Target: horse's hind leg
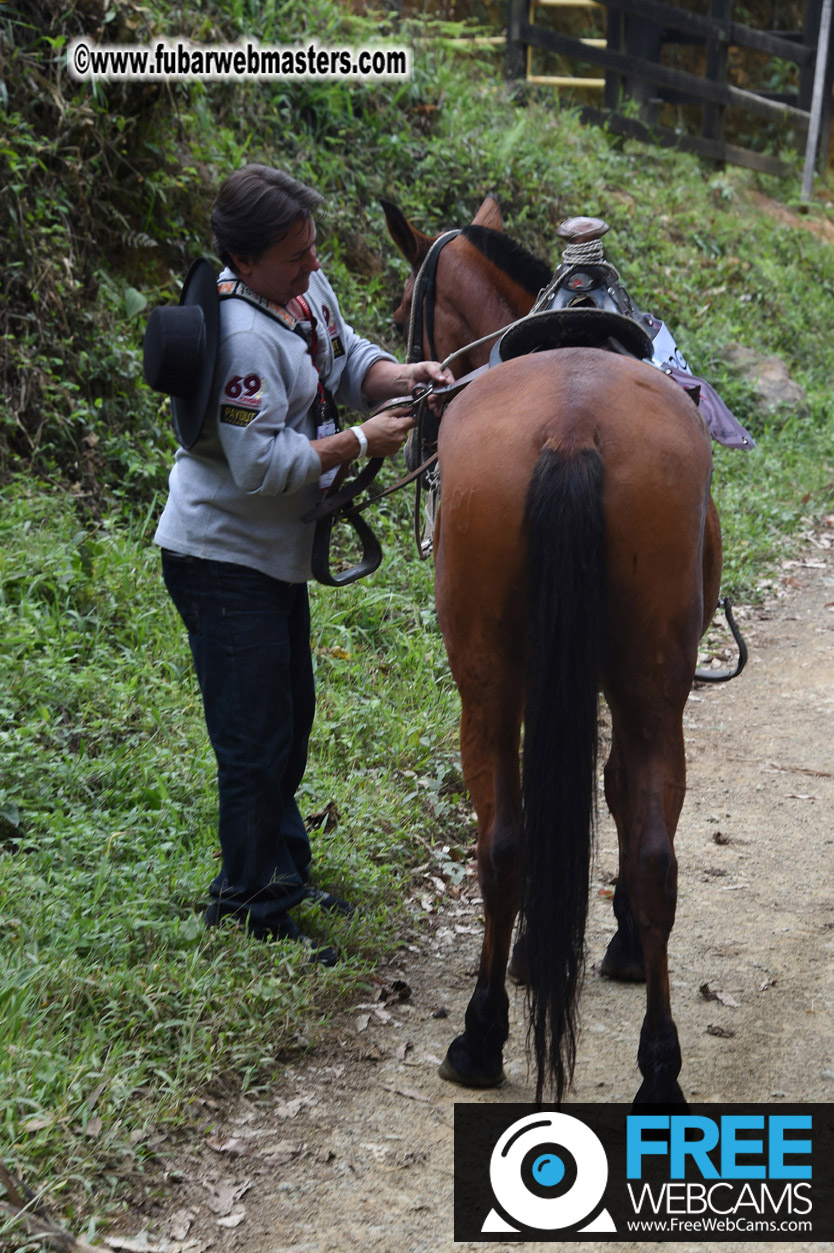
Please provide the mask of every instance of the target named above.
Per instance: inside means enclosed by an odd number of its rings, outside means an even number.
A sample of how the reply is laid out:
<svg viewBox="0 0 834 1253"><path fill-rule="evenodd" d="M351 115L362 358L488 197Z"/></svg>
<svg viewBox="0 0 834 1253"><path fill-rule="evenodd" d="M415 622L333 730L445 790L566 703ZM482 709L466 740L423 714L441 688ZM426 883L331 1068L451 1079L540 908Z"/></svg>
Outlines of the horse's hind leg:
<svg viewBox="0 0 834 1253"><path fill-rule="evenodd" d="M613 901L613 908L617 929L608 946L599 971L606 978L629 982L642 982L645 978L645 966L640 935L631 906L624 869L624 851L625 839L623 801L625 794L624 765L615 733L604 774L606 800L617 827L619 850L619 870Z"/></svg>
<svg viewBox="0 0 834 1253"><path fill-rule="evenodd" d="M683 684L684 690L674 702L667 697L661 706L651 704L646 695L620 702L608 695L614 721L616 747L606 781L607 792L622 833L622 857L621 874L644 960L646 984L646 1011L637 1059L644 1080L635 1099L639 1102L679 1103L685 1099L677 1081L681 1066L681 1052L671 1010L668 974L668 942L675 916L677 889L677 866L673 842L685 794L685 759L681 718L689 684Z"/></svg>
<svg viewBox="0 0 834 1253"><path fill-rule="evenodd" d="M494 655L489 666L479 675L471 657L456 674L462 698L461 744L463 771L478 818L478 876L484 904L485 927L476 986L466 1011L464 1032L452 1042L439 1072L443 1078L470 1086L493 1086L503 1079L503 1047L508 1034L508 1001L505 978L511 935L520 900L520 886L518 862L521 816L519 745L523 673L516 674L517 661L502 670Z"/></svg>

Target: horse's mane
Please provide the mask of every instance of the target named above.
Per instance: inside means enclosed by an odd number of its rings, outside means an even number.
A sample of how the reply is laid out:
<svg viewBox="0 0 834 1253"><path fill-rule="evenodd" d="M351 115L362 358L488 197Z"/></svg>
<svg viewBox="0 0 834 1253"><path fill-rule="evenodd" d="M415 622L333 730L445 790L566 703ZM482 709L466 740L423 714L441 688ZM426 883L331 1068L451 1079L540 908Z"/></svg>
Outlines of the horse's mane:
<svg viewBox="0 0 834 1253"><path fill-rule="evenodd" d="M553 275L552 268L535 257L520 245L502 232L479 226L471 225L463 228L462 235L470 242L489 260L532 295L537 295L549 282Z"/></svg>

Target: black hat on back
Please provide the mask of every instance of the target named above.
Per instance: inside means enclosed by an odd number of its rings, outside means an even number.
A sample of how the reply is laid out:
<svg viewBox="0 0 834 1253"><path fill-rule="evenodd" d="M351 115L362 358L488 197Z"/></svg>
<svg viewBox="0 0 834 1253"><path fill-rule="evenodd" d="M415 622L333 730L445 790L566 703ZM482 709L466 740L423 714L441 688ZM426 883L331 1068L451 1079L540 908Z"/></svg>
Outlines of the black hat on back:
<svg viewBox="0 0 834 1253"><path fill-rule="evenodd" d="M144 378L151 389L171 396L174 428L179 443L187 450L195 443L201 432L211 396L219 342L219 301L214 270L207 258L200 258L193 263L185 279L178 306L159 307L153 310L148 320L143 347Z"/></svg>

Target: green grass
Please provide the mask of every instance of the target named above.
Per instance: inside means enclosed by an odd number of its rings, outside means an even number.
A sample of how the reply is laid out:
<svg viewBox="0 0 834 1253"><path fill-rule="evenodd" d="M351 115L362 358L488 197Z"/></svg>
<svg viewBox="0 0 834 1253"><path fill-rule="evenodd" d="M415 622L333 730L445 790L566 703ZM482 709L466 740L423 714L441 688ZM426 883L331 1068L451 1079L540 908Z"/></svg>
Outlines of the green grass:
<svg viewBox="0 0 834 1253"><path fill-rule="evenodd" d="M316 590L314 646L321 694L311 767L300 794L303 811L338 813L335 828L314 835L317 877L358 902L362 917L349 924L308 911L303 921L314 934L344 947L347 959L333 972L305 966L293 944L263 945L221 932L205 933L200 915L216 862L214 772L184 634L159 577L158 556L141 524L80 529L72 499L16 479L3 491L0 527L0 700L3 708L0 765L0 1121L5 1157L30 1179L49 1179L49 1193L77 1212L94 1178L97 1207L149 1153L142 1130L187 1119L193 1094L223 1080L254 1091L277 1083L287 1054L320 1037L332 1013L363 982L377 957L395 947L404 919L410 867L426 857L423 840L438 832L446 842L470 836L446 796L437 804L438 782L456 779L456 700L430 609L430 572L396 550L389 560L390 580L336 594Z"/></svg>
<svg viewBox="0 0 834 1253"><path fill-rule="evenodd" d="M766 426L758 435L758 447L749 453L715 448L714 496L721 516L724 547L723 589L737 601L758 602L778 571L779 562L795 551L804 535L820 525L821 518L831 512L834 501L834 425L829 411L804 419L790 419L782 427Z"/></svg>

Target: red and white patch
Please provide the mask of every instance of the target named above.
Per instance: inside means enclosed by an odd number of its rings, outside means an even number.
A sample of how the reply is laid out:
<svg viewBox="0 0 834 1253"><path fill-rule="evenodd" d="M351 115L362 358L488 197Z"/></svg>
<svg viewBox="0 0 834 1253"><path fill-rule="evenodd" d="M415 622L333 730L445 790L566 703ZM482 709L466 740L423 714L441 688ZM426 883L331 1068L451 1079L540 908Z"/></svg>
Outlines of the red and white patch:
<svg viewBox="0 0 834 1253"><path fill-rule="evenodd" d="M327 304L322 304L322 313L330 340L334 358L338 358L344 356L345 351L344 346L337 327L334 315Z"/></svg>
<svg viewBox="0 0 834 1253"><path fill-rule="evenodd" d="M223 390L223 400L233 400L236 405L256 410L260 407L263 399L263 389L262 380L256 372L243 375L235 374L226 383Z"/></svg>
<svg viewBox="0 0 834 1253"><path fill-rule="evenodd" d="M338 333L338 329L335 322L335 317L327 304L321 304L322 312L328 333L331 339L335 337Z"/></svg>

